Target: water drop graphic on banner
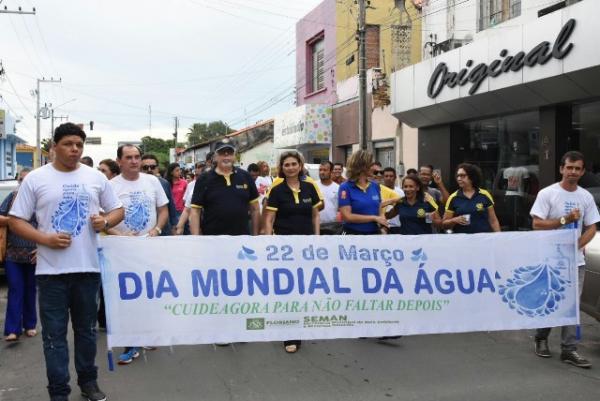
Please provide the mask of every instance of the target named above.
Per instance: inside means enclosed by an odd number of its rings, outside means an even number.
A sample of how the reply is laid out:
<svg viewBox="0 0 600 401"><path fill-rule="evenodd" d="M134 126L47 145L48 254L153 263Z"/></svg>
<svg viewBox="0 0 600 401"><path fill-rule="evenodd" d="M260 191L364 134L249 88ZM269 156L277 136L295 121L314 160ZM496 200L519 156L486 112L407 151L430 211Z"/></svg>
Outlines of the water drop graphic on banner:
<svg viewBox="0 0 600 401"><path fill-rule="evenodd" d="M558 310L560 301L564 300L566 287L570 285L571 281L563 277L568 269L568 263L564 263L564 255L560 251L560 247L557 245L557 257L549 258L563 262L553 266L548 263L532 266L520 267L513 271L513 276L507 279L505 284L499 286L499 294L502 298L503 302L507 303L510 308L516 310L517 313L531 317L548 315Z"/></svg>

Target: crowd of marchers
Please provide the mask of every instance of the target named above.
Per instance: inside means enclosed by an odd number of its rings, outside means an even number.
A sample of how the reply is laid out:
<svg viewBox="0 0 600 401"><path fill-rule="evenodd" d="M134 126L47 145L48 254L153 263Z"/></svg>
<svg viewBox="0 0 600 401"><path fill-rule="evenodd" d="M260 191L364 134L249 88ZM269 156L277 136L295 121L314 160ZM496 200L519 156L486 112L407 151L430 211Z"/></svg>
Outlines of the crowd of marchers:
<svg viewBox="0 0 600 401"><path fill-rule="evenodd" d="M143 153L138 146L126 144L118 147L115 160L101 160L95 169L91 158L83 156L86 134L78 125L67 123L56 128L53 137L53 160L44 166L33 170L23 169L18 176L19 187L5 199L0 207L0 226L8 228L5 258L9 290L4 332L6 342L36 336L39 311L50 400L67 400L70 392L69 357L67 334L70 318L74 334L74 358L78 384L84 397L90 400L105 400L106 396L97 385L96 348L96 330L106 328L97 250L100 235L151 237L167 235L422 235L438 233L480 233L501 231L491 193L481 187L482 175L478 166L467 163L459 164L454 174L458 189L449 194L438 170L429 165L409 170L399 179L395 168L378 163L369 151L360 150L353 153L344 165L321 161L318 180L308 175L302 154L295 151L283 151L273 169L265 162L252 163L245 168L237 167L235 145L227 140L220 141L204 162L197 162L193 171L182 170L180 164L172 163L161 176L157 157ZM530 212L535 230L576 228L579 240L579 287L583 284L584 248L594 236L600 217L592 195L577 184L585 172L585 161L582 153L571 151L563 156L560 165L561 180L541 190ZM577 352L576 326L561 327L561 360L579 367L589 368L592 364ZM534 350L539 357L552 357L548 344L549 327L536 330ZM138 357L144 344L133 344L119 355L119 364L128 364ZM301 340L291 339L283 344L286 353L296 353L300 348Z"/></svg>

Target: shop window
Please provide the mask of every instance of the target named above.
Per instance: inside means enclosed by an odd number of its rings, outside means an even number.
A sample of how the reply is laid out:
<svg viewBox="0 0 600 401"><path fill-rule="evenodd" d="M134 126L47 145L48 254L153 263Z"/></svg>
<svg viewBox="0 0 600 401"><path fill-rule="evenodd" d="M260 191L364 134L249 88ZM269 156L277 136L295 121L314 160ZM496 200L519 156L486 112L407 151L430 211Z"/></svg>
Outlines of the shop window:
<svg viewBox="0 0 600 401"><path fill-rule="evenodd" d="M375 152L375 157L376 161L380 162L384 168L387 167L395 167L395 154L393 142L385 141L387 142L379 142L374 144Z"/></svg>
<svg viewBox="0 0 600 401"><path fill-rule="evenodd" d="M310 78L307 84L309 88L309 92L315 92L325 88L325 67L324 69L325 59L324 36L321 34L308 43L310 59L309 63L310 67L310 73L306 76Z"/></svg>
<svg viewBox="0 0 600 401"><path fill-rule="evenodd" d="M451 164L454 171L459 163L466 162L478 165L483 173L483 188L491 192L495 202L495 209L503 230L531 230L531 220L529 213L539 189L539 115L538 111L507 116L461 123L452 125L451 134ZM456 189L456 182L451 182L451 188Z"/></svg>

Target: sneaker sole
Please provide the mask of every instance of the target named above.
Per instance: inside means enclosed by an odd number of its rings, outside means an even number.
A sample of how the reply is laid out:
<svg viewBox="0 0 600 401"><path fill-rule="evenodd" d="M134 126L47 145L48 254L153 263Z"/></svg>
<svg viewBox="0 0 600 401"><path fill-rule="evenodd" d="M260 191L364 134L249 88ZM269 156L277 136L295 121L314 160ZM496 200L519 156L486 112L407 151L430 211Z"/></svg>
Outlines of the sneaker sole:
<svg viewBox="0 0 600 401"><path fill-rule="evenodd" d="M131 363L140 356L139 352L136 352L133 356L132 354L132 358L127 360L119 360L118 363L120 365L126 365Z"/></svg>
<svg viewBox="0 0 600 401"><path fill-rule="evenodd" d="M570 360L562 360L562 362L572 365L576 367L583 368L591 368L592 364L591 363L585 364L578 364Z"/></svg>
<svg viewBox="0 0 600 401"><path fill-rule="evenodd" d="M550 358L553 356L550 354L542 354L534 351L535 355L539 356L538 357L546 358Z"/></svg>
<svg viewBox="0 0 600 401"><path fill-rule="evenodd" d="M91 400L93 399L89 398L87 394L83 393L81 393L81 396L87 400L90 401L106 401L107 399L107 397L105 397L101 399L95 400Z"/></svg>

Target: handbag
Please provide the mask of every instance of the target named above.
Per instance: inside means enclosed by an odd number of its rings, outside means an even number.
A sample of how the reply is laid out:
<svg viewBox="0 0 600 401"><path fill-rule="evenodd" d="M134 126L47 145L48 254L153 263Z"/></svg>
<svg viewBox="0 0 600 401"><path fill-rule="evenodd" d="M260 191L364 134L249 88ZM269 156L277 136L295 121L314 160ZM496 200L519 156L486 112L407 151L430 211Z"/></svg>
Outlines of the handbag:
<svg viewBox="0 0 600 401"><path fill-rule="evenodd" d="M6 257L7 245L7 237L8 227L4 226L0 228L0 262L4 262Z"/></svg>
<svg viewBox="0 0 600 401"><path fill-rule="evenodd" d="M7 248L8 226L2 226L4 227L0 227L0 262L4 262L6 257ZM14 192L9 195L10 196L12 195L8 209L12 208L12 203L14 202L15 196Z"/></svg>

